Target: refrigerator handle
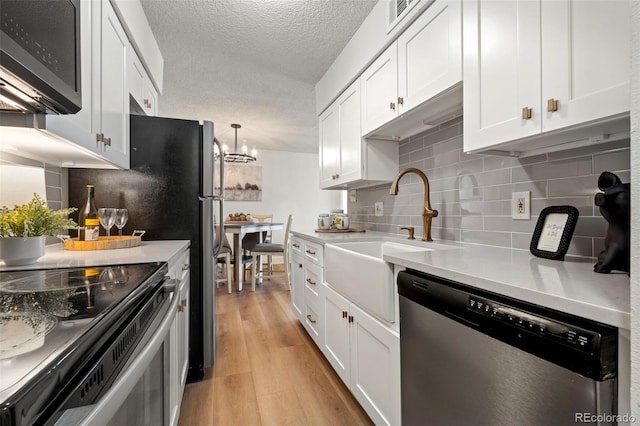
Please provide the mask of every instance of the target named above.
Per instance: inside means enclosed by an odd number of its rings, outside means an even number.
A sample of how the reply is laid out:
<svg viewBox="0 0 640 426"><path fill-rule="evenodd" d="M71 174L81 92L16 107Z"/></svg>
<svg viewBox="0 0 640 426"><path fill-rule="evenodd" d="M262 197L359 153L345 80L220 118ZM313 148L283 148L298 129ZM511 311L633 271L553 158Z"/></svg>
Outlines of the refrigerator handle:
<svg viewBox="0 0 640 426"><path fill-rule="evenodd" d="M214 145L217 145L220 159L219 175L220 189L220 195L217 197L214 196L214 202L219 200L219 214L220 222L219 233L219 238L216 238L216 226L213 227L213 241L219 241L218 245L214 249L214 262L220 252L223 245L224 237L224 163L224 153L221 145L218 139L214 137L213 140ZM215 164L215 156L213 160ZM215 188L214 184L211 188Z"/></svg>

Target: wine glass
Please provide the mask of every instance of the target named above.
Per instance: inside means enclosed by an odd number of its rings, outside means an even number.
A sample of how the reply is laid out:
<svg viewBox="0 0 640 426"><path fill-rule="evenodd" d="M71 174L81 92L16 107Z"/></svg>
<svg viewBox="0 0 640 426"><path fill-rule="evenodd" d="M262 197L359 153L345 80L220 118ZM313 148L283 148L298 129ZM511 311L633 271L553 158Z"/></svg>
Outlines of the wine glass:
<svg viewBox="0 0 640 426"><path fill-rule="evenodd" d="M108 240L110 237L110 230L113 226L115 222L115 210L117 209L111 208L100 208L98 211L99 218L101 225L105 228Z"/></svg>
<svg viewBox="0 0 640 426"><path fill-rule="evenodd" d="M122 237L122 229L125 225L127 223L128 217L128 210L126 209L116 209L115 212L115 225L118 229L118 235Z"/></svg>

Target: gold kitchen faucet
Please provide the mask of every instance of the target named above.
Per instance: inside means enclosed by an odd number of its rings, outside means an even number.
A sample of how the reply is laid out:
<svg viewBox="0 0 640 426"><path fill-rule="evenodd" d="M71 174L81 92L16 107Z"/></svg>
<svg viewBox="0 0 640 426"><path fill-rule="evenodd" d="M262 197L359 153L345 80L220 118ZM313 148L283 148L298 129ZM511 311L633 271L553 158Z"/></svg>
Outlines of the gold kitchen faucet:
<svg viewBox="0 0 640 426"><path fill-rule="evenodd" d="M432 241L431 232L432 218L438 216L438 211L431 208L429 197L429 183L425 174L420 170L416 168L407 168L407 169L400 171L392 183L389 193L392 195L397 195L399 180L405 175L409 173L417 174L422 179L424 187L424 205L422 214L423 224L423 232L422 241Z"/></svg>

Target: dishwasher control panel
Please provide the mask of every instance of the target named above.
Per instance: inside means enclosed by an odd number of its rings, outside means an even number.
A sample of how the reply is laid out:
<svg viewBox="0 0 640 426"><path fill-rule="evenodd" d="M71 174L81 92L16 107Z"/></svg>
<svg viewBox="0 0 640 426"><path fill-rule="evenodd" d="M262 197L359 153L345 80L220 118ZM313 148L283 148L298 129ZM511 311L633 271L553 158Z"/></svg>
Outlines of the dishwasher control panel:
<svg viewBox="0 0 640 426"><path fill-rule="evenodd" d="M596 350L600 339L600 335L591 331L536 315L520 310L489 300L475 296L468 296L467 309L476 313L505 325L520 329L555 340L585 352L592 353Z"/></svg>

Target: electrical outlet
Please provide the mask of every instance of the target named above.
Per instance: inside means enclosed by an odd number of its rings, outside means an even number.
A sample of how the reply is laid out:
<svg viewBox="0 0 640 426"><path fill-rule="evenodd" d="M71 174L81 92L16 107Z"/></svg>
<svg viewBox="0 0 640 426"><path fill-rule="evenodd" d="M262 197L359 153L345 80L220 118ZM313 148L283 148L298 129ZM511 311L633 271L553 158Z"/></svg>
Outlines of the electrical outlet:
<svg viewBox="0 0 640 426"><path fill-rule="evenodd" d="M383 216L383 202L376 202L374 205L374 215L377 216Z"/></svg>
<svg viewBox="0 0 640 426"><path fill-rule="evenodd" d="M349 191L349 202L356 202L357 200L357 193L355 189Z"/></svg>
<svg viewBox="0 0 640 426"><path fill-rule="evenodd" d="M512 203L511 207L512 215L512 219L519 220L530 220L530 191L524 191L522 192L512 192Z"/></svg>

